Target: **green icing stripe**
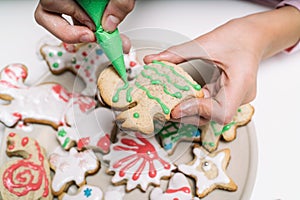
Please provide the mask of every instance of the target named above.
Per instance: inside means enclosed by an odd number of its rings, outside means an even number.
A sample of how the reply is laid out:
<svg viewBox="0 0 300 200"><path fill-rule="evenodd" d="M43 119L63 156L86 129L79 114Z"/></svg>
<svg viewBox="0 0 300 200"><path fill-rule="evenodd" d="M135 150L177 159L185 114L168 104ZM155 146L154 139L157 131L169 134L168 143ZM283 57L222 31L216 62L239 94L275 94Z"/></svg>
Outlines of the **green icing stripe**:
<svg viewBox="0 0 300 200"><path fill-rule="evenodd" d="M132 102L132 98L131 93L133 89L133 87L131 87L127 90L126 94L126 98L127 102Z"/></svg>
<svg viewBox="0 0 300 200"><path fill-rule="evenodd" d="M69 143L70 142L70 138L68 136L64 141L64 143L62 145L63 148L67 148L66 147Z"/></svg>
<svg viewBox="0 0 300 200"><path fill-rule="evenodd" d="M182 98L182 94L179 92L172 93L168 90L167 85L163 83L159 80L155 80L149 75L145 74L144 70L143 72L142 70L141 75L144 77L150 80L151 84L155 85L159 85L163 86L164 90L165 93L173 97L178 98Z"/></svg>
<svg viewBox="0 0 300 200"><path fill-rule="evenodd" d="M213 142L203 142L203 145L209 145L210 147L214 147L215 145L215 143Z"/></svg>
<svg viewBox="0 0 300 200"><path fill-rule="evenodd" d="M194 84L184 76L178 73L173 67L166 64L162 62L155 60L151 62L153 62L153 63L162 65L162 66L166 67L171 70L173 74L181 78L196 90L198 90L198 92L201 88L202 87L198 84Z"/></svg>
<svg viewBox="0 0 300 200"><path fill-rule="evenodd" d="M117 91L115 95L113 96L112 101L115 103L119 101L119 94L122 90L126 90L129 86L129 83L127 82L124 84L125 85L117 89Z"/></svg>
<svg viewBox="0 0 300 200"><path fill-rule="evenodd" d="M152 95L151 95L150 91L139 83L137 82L135 82L135 85L140 89L146 92L147 95L149 99L155 100L159 105L160 103L160 105L162 109L165 114L169 114L170 113L170 109L161 101L161 99Z"/></svg>
<svg viewBox="0 0 300 200"><path fill-rule="evenodd" d="M216 127L215 129L216 122L212 121L211 120L211 125L214 133L216 137L217 136L218 136L229 130L236 122L233 121L229 123L224 126L223 127L221 131L216 130Z"/></svg>
<svg viewBox="0 0 300 200"><path fill-rule="evenodd" d="M193 137L193 134L194 132L197 128L194 126L189 124L183 125L179 128L177 125L179 124L175 122L171 122L171 124L162 128L159 133L160 136L164 139L171 137L171 140L176 139L178 136L178 139L182 138L184 136L189 137ZM173 131L169 132L168 129L172 127L176 128L175 129L175 131ZM170 136L174 135L177 134L177 136L172 137ZM166 133L161 133L165 131Z"/></svg>
<svg viewBox="0 0 300 200"><path fill-rule="evenodd" d="M147 65L146 65L145 64L144 69L148 70L152 70L153 71L158 75L166 78L168 82L169 83L171 84L178 89L181 90L185 91L189 91L190 89L190 87L186 85L187 86L183 86L176 84L178 83L174 83L171 79L169 75L161 73L155 68Z"/></svg>

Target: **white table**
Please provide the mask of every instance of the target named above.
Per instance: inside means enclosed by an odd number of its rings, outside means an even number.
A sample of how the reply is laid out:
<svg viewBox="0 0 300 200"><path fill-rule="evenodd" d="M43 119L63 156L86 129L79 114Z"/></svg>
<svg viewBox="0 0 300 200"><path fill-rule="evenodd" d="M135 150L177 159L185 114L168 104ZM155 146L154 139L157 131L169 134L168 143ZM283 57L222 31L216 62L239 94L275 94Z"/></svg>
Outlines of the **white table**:
<svg viewBox="0 0 300 200"><path fill-rule="evenodd" d="M255 124L257 134L259 153L259 158L256 182L251 200L269 200L282 199L291 200L300 198L298 184L295 180L300 179L299 145L300 139L300 134L298 129L300 108L300 81L299 77L300 67L300 51L290 55L280 54L263 62L260 67L258 75L258 94L253 104L256 110L253 120ZM134 11L120 27L121 32L135 28L154 27L168 29L178 32L192 38L207 32L233 18L260 11L267 10L268 8L258 5L242 1L208 1L145 1L137 2ZM0 1L0 37L0 69L12 62L18 62L26 64L30 69L29 84L34 83L42 70L46 70L47 66L37 58L36 50L39 40L49 33L35 23L33 16L37 1Z"/></svg>

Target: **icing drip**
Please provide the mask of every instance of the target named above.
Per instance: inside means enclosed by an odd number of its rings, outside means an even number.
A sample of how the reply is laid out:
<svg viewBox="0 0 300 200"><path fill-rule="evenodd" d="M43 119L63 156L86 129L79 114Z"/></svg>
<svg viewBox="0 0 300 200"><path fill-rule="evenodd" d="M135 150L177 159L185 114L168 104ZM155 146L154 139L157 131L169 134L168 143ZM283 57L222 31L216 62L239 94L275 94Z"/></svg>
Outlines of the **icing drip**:
<svg viewBox="0 0 300 200"><path fill-rule="evenodd" d="M216 137L217 136L222 135L223 133L229 130L232 126L236 124L237 123L233 121L229 123L224 126L223 127L221 131L218 131L215 126L216 124L216 122L212 121L211 120L211 125L214 133Z"/></svg>

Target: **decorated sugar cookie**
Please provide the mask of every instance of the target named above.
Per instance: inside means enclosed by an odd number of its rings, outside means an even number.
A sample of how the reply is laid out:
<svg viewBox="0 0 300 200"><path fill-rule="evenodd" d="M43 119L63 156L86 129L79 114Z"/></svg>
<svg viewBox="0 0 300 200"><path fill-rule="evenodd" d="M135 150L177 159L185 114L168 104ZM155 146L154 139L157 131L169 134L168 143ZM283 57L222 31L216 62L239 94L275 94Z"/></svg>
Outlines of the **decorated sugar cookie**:
<svg viewBox="0 0 300 200"><path fill-rule="evenodd" d="M61 145L65 149L69 149L76 144L78 150L82 150L84 148L91 148L99 150L103 153L108 153L110 145L110 138L112 131L114 127L114 113L109 109L100 107L87 114L84 114L75 118L73 123L68 126L59 126L57 134L57 138Z"/></svg>
<svg viewBox="0 0 300 200"><path fill-rule="evenodd" d="M40 51L44 59L47 63L50 69L53 73L58 74L62 73L65 71L71 71L82 79L86 85L85 89L82 92L82 94L90 96L95 96L97 88L96 87L96 80L99 74L103 69L109 65L109 61L105 55L101 47L96 43L92 43L70 44L62 43L59 45L52 45L46 44L41 47ZM125 54L124 57L125 63L128 69L134 73L130 73L130 77L134 76L135 69L140 65L136 59L134 51L131 51L129 55Z"/></svg>
<svg viewBox="0 0 300 200"><path fill-rule="evenodd" d="M60 125L68 124L65 120L67 113L75 107L76 107L79 112L84 113L89 111L95 107L96 103L94 99L77 94L68 92L64 87L56 83L46 83L31 87L24 84L24 82L27 77L27 68L21 64L11 64L4 68L0 73L0 99L6 100L9 102L4 105L0 104L0 108L1 112L0 117L0 121L9 127L14 126L17 122L22 121L25 123L39 123L48 124L56 128Z"/></svg>
<svg viewBox="0 0 300 200"><path fill-rule="evenodd" d="M41 147L37 141L28 137L21 137L14 133L10 133L7 138L7 154L10 156L21 156L23 159L13 160L9 161L2 166L0 170L0 188L1 194L3 199L10 200L20 199L21 200L30 200L35 199L48 200L52 200L52 195L50 186L51 182L50 175L50 169L45 150Z"/></svg>
<svg viewBox="0 0 300 200"><path fill-rule="evenodd" d="M161 188L157 187L152 190L150 194L150 200L176 200L198 200L197 196L193 198L191 187L186 177L181 173L175 173L170 180L168 186L167 190L164 192Z"/></svg>
<svg viewBox="0 0 300 200"><path fill-rule="evenodd" d="M60 197L59 195L59 200L102 200L103 198L103 193L101 189L95 186L87 185L83 185L85 186L80 187L76 195L70 195L66 193L63 193Z"/></svg>
<svg viewBox="0 0 300 200"><path fill-rule="evenodd" d="M92 150L87 150L82 152L78 152L75 148L71 148L69 152L67 152L63 155L56 153L51 154L49 160L51 168L55 171L52 182L52 188L53 194L58 195L65 191L67 188L68 184L74 181L77 186L81 186L85 184L85 179L86 175L96 173L101 166Z"/></svg>
<svg viewBox="0 0 300 200"><path fill-rule="evenodd" d="M109 185L106 190L105 193L105 198L103 199L108 200L112 200L110 199L117 200L123 200L125 193L125 189L124 185L116 186Z"/></svg>
<svg viewBox="0 0 300 200"><path fill-rule="evenodd" d="M200 141L200 130L195 126L188 124L180 124L182 123L167 121L162 128L156 125L156 129L157 127L159 129L158 134L160 136L162 143L163 147L169 154L173 153L177 145L180 141Z"/></svg>
<svg viewBox="0 0 300 200"><path fill-rule="evenodd" d="M167 62L153 61L153 63L144 66L142 71L139 73L134 81L124 83L115 70L111 67L104 70L100 75L98 81L98 86L100 91L100 95L104 101L106 103L116 109L123 110L117 117L121 129L126 130L136 131L147 134L153 133L154 129L153 120L157 118L161 120L169 120L171 110L179 103L187 99L195 97L202 97L203 95L200 85L195 82L185 71L178 66Z"/></svg>
<svg viewBox="0 0 300 200"><path fill-rule="evenodd" d="M196 192L198 197L202 198L215 189L222 189L230 191L237 191L237 185L233 181L226 173L226 169L230 159L230 149L224 149L210 154L201 147L195 144L193 151L195 157L194 160L187 164L181 164L178 166L178 170L185 174L194 178L196 182Z"/></svg>
<svg viewBox="0 0 300 200"><path fill-rule="evenodd" d="M109 154L105 155L102 159L109 161L109 166L108 171L115 174L114 175L111 181L115 184L126 182L126 187L127 191L129 191L137 187L138 187L144 191L147 189L149 184L160 185L160 179L164 177L171 177L171 171L175 169L175 167L168 158L167 154L159 145L154 137L147 138L139 133L135 133L135 136L131 136L123 134L119 139L118 142L112 145Z"/></svg>
<svg viewBox="0 0 300 200"><path fill-rule="evenodd" d="M212 121L208 124L202 127L201 128L202 132L201 137L202 145L207 151L211 152L217 149L220 138L223 137L227 142L234 140L236 137L236 130L238 127L246 125L251 119L254 112L254 108L249 104L246 104L239 107L237 112L232 121L228 124L224 126L216 123L217 122Z"/></svg>

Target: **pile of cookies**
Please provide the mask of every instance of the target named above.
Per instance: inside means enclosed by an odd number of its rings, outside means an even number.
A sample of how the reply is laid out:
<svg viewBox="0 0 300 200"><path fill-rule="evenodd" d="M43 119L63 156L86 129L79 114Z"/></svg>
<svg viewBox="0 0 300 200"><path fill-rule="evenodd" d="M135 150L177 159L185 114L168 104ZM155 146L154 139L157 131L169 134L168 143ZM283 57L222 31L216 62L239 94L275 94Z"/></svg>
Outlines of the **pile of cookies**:
<svg viewBox="0 0 300 200"><path fill-rule="evenodd" d="M238 187L226 172L231 157L229 148L218 149L220 139L230 142L236 138L236 129L247 124L251 120L254 110L250 104L240 106L232 122L224 126L213 122L201 127L169 121L172 108L184 100L191 98L203 98L201 87L191 76L178 66L168 62L156 61L148 65L141 65L133 49L125 58L128 75L128 82L124 82L112 67L107 67L109 62L98 45L93 43L73 45L62 43L58 45L45 44L40 47L40 52L53 75L59 77L66 71L70 71L84 83L85 88L79 92L74 92L58 82L44 82L37 85L29 86L25 82L29 72L24 64L10 64L0 72L0 98L4 103L0 105L0 122L12 130L21 129L21 132L26 132L25 136L12 131L6 137L6 153L10 158L0 167L0 191L3 199L98 199L123 199L133 191L149 192L148 199L196 199L205 197L215 189L236 191ZM33 124L41 124L52 128L56 138L56 150L50 152L40 144L38 140L30 136ZM187 163L177 163L171 158L181 141L189 145L185 153L194 155L194 159ZM109 178L105 190L95 184L89 184L87 178L99 174L101 170L108 175L100 175L99 183ZM165 190L160 187L162 180L168 180L168 188Z"/></svg>

